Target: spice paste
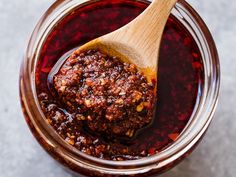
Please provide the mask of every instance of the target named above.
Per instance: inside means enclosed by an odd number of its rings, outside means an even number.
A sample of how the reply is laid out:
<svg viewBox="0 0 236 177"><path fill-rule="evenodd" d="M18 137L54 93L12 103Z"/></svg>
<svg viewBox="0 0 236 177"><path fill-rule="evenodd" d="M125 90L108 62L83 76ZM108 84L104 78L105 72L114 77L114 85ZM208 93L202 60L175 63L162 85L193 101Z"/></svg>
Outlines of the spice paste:
<svg viewBox="0 0 236 177"><path fill-rule="evenodd" d="M90 50L79 53L75 51L66 61L54 77L53 81L53 85L60 99L65 106L67 111L73 114L73 119L77 119L77 121L82 121L83 126L87 126L93 132L105 134L110 137L116 138L116 136L126 136L131 137L134 135L135 131L150 123L153 117L154 88L154 84L148 83L145 76L139 72L134 64L126 63L115 57L111 57L97 50Z"/></svg>

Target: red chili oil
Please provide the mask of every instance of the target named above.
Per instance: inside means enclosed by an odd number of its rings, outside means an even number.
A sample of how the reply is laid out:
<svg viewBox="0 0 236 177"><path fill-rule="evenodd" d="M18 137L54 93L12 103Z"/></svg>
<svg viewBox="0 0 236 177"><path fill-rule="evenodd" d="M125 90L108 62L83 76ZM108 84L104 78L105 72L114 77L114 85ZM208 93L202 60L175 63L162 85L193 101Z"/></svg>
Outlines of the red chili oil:
<svg viewBox="0 0 236 177"><path fill-rule="evenodd" d="M156 115L151 125L140 131L135 137L131 139L110 141L104 137L92 134L84 129L78 130L82 137L87 136L90 140L98 141L106 147L111 146L118 151L98 157L111 160L128 160L135 159L152 155L164 149L173 143L184 128L188 122L191 116L198 99L201 94L203 79L203 65L200 52L195 41L189 32L185 28L172 14L169 18L165 28L161 45L159 63L157 95L158 99L156 106ZM36 87L38 95L45 93L50 97L53 104L57 102L51 94L50 88L48 86L48 75L55 64L63 55L75 48L95 38L113 31L128 23L142 12L148 5L148 3L128 0L103 0L105 1L92 2L78 8L63 18L52 30L43 45L37 66L36 73ZM93 153L81 150L89 155L94 155ZM73 145L77 142L66 141ZM63 106L59 104L57 106L63 110ZM126 149L122 155L120 149ZM66 140L65 136L61 136Z"/></svg>

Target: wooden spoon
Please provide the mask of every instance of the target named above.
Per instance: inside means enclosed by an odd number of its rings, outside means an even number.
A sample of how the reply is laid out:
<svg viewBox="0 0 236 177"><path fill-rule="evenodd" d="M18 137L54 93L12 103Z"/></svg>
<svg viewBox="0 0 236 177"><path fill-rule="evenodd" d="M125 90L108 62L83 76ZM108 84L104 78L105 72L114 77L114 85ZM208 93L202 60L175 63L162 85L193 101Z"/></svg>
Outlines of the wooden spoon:
<svg viewBox="0 0 236 177"><path fill-rule="evenodd" d="M80 52L86 50L97 49L108 55L112 56L116 56L125 62L129 62L135 64L139 70L141 70L147 78L149 82L156 81L157 74L159 53L160 43L165 25L172 9L178 0L153 0L153 2L149 5L147 9L136 18L128 24L117 30L106 35L102 36L87 43L77 49L76 52Z"/></svg>

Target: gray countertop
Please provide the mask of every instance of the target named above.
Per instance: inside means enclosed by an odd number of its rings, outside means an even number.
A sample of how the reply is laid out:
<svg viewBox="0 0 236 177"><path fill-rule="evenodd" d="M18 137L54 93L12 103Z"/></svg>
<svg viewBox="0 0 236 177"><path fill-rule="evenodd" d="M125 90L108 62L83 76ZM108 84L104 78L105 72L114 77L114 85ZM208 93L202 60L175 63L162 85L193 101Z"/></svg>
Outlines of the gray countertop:
<svg viewBox="0 0 236 177"><path fill-rule="evenodd" d="M72 175L68 173L63 169L50 157L46 153L39 145L31 134L24 120L21 110L18 94L18 77L21 60L29 37L36 23L41 15L49 6L54 0L0 0L0 80L2 81L0 85L0 177L46 177L71 177ZM222 77L220 101L212 124L204 139L194 152L180 164L162 176L167 177L234 177L236 173L236 111L235 106L236 94L235 90L236 82L236 66L235 62L236 32L236 1L232 0L188 0L201 15L211 31L216 42L218 49L221 63Z"/></svg>

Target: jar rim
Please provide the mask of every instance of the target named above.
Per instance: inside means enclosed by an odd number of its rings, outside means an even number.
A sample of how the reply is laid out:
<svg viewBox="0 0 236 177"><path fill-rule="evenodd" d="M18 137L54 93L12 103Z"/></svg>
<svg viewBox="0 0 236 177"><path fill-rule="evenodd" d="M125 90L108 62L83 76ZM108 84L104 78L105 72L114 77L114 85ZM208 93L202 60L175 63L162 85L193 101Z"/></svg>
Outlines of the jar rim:
<svg viewBox="0 0 236 177"><path fill-rule="evenodd" d="M172 14L182 23L194 25L194 33L198 32L196 36L195 40L199 40L199 47L202 53L204 62L204 86L202 95L198 107L193 111L195 112L182 132L177 140L173 142L170 146L155 155L135 160L123 161L113 161L96 158L81 152L64 141L55 131L55 130L46 123L43 113L38 102L35 85L35 71L38 57L43 43L47 35L54 26L56 22L66 15L68 12L82 4L96 2L97 0L88 1L86 0L75 0L71 1L65 0L59 0L52 5L42 18L35 29L31 37L22 66L22 71L27 75L27 79L20 78L20 84L22 99L22 103L26 107L26 111L31 119L32 123L38 127L37 131L52 147L57 148L57 153L64 153L63 156L77 164L86 168L96 168L96 170L104 170L110 173L121 173L122 169L118 172L113 172L108 169L120 167L131 169L130 174L132 174L138 170L145 170L140 168L146 166L146 171L164 166L164 165L177 159L186 152L200 139L207 129L212 119L218 100L220 81L220 71L218 55L214 41L207 27L201 18L193 8L184 0L180 0L176 5L172 12ZM31 95L32 100L26 100L30 91ZM152 2L149 0L137 0L143 2ZM30 107L34 107L34 113ZM132 169L134 164L136 169ZM35 61L31 61L33 57ZM192 30L189 27L188 30Z"/></svg>

